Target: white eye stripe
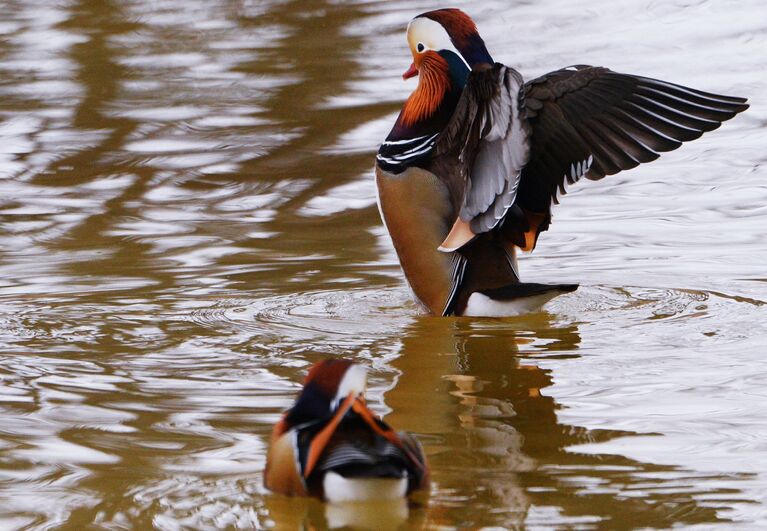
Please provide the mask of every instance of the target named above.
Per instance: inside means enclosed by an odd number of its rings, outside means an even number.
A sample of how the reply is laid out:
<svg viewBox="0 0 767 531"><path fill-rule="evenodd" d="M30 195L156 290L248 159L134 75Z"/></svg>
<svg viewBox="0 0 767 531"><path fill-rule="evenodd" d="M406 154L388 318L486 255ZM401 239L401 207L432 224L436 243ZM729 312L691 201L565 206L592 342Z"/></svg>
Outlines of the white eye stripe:
<svg viewBox="0 0 767 531"><path fill-rule="evenodd" d="M340 383L335 397L331 405L331 411L334 411L347 396L352 392L358 394L364 394L366 389L366 381L367 373L366 369L362 366L354 364L348 368Z"/></svg>
<svg viewBox="0 0 767 531"><path fill-rule="evenodd" d="M419 17L414 19L409 23L407 31L407 37L412 49L418 50L418 44L424 44L424 50L435 50L433 51L448 50L454 52L463 62L470 71L471 67L462 55L456 48L447 32L443 26L437 22L431 19L423 17Z"/></svg>

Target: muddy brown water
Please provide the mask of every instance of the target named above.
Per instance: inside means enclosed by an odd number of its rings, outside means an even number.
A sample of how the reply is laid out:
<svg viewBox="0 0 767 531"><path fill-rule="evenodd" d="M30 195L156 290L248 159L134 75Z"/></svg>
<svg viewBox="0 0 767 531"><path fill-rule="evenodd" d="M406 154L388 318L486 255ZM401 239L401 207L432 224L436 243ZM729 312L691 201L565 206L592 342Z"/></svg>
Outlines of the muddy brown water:
<svg viewBox="0 0 767 531"><path fill-rule="evenodd" d="M260 481L269 429L291 402L310 363L325 356L348 356L370 367L370 403L396 427L418 433L433 465L433 487L428 504L366 512L372 527L504 528L729 527L736 523L767 527L767 243L767 105L767 12L759 0L695 2L617 1L453 2L473 15L495 58L519 69L528 78L574 63L599 64L753 100L750 111L660 161L614 177L573 186L535 253L520 260L525 281L581 282L580 291L554 300L540 312L513 319L441 319L422 316L412 302L376 209L371 169L374 153L413 84L399 78L410 62L403 31L412 15L440 6L436 1L4 0L0 7L0 529L287 528L354 522L316 502L271 496Z"/></svg>

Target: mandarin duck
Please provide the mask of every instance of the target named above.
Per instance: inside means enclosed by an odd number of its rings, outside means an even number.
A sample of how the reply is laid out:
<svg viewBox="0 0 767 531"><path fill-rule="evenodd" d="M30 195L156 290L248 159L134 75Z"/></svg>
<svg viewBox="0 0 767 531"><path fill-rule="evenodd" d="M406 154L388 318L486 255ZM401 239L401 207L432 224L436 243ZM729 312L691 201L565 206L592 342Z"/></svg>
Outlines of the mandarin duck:
<svg viewBox="0 0 767 531"><path fill-rule="evenodd" d="M575 65L526 82L515 69L493 61L471 18L458 9L442 9L420 14L408 24L407 39L414 61L402 78L418 76L418 86L405 102L396 122L377 153L375 174L379 209L406 278L418 302L432 314L502 316L530 311L558 294L576 290L578 285L521 283L516 258L517 249L533 251L540 233L547 230L551 221L551 207L565 191L565 186L585 177L594 181L650 161L714 129L748 107L744 98L717 95L650 78L615 72L603 67Z"/></svg>
<svg viewBox="0 0 767 531"><path fill-rule="evenodd" d="M429 473L427 463L421 446L412 435L401 432L397 433L371 411L365 403L366 369L345 359L321 360L312 366L305 379L303 388L296 401L273 429L264 475L265 486L275 492L290 496L313 496L332 503L368 501L383 501L401 499L429 488Z"/></svg>

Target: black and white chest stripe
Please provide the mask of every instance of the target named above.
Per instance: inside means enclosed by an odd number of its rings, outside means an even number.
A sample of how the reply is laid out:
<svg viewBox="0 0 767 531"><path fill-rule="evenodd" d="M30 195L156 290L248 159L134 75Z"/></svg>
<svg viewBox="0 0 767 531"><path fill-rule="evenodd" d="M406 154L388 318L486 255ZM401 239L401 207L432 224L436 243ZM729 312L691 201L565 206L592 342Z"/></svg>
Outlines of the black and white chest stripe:
<svg viewBox="0 0 767 531"><path fill-rule="evenodd" d="M384 170L394 173L399 173L405 170L407 167L412 166L428 157L435 143L439 133L431 135L425 135L410 139L394 140L390 140L384 141L380 147L376 158L379 165Z"/></svg>

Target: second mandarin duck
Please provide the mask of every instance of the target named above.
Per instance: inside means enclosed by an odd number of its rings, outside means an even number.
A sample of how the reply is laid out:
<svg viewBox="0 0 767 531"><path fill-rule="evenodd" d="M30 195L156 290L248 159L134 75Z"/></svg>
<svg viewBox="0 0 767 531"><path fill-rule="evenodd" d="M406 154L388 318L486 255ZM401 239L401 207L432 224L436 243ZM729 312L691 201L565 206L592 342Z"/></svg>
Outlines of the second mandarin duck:
<svg viewBox="0 0 767 531"><path fill-rule="evenodd" d="M364 367L345 359L327 359L316 363L307 374L303 388L296 401L273 429L264 476L266 488L290 496L312 496L331 502L385 501L405 498L427 490L429 483L428 465L421 446L413 436L407 433L394 431L371 411L365 403L366 371Z"/></svg>

